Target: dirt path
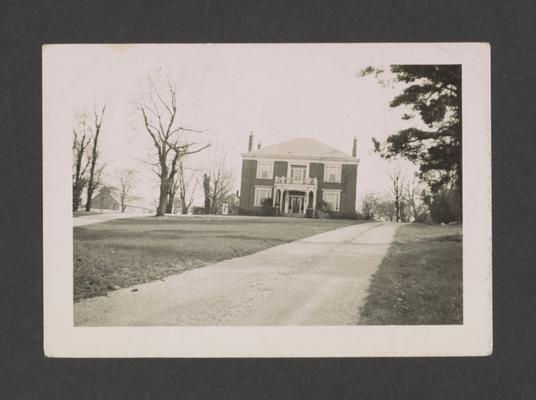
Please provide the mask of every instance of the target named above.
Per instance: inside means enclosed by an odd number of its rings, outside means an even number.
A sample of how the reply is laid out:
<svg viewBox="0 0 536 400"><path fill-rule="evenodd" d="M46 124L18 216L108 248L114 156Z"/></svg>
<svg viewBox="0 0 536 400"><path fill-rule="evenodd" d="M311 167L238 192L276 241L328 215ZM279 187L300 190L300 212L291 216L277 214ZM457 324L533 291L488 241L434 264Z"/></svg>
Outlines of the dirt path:
<svg viewBox="0 0 536 400"><path fill-rule="evenodd" d="M78 216L73 218L73 226L80 226L93 224L100 223L117 219L131 218L144 216L148 216L148 214L136 213L101 213L97 214Z"/></svg>
<svg viewBox="0 0 536 400"><path fill-rule="evenodd" d="M162 281L153 282L112 292L106 297L87 299L75 304L75 326L201 326L286 325L352 325L357 323L359 310L365 296L371 276L375 272L393 239L397 224L372 223L355 225L327 232L269 249L247 256L224 261L213 265L169 277Z"/></svg>

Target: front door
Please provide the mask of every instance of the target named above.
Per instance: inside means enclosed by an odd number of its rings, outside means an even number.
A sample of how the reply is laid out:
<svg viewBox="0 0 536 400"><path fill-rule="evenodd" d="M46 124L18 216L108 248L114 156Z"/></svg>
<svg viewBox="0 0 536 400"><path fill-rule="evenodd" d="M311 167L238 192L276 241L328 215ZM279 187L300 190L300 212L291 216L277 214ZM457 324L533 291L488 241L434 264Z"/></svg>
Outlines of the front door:
<svg viewBox="0 0 536 400"><path fill-rule="evenodd" d="M303 196L291 196L290 200L291 202L291 213L298 213L302 212L303 207L303 203L304 199Z"/></svg>

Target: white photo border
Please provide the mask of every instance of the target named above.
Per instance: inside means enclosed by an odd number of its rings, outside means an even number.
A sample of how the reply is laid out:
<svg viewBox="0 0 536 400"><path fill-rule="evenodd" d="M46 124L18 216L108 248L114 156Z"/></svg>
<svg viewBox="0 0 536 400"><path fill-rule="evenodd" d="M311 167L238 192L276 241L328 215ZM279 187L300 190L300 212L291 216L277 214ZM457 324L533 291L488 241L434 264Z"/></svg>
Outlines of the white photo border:
<svg viewBox="0 0 536 400"><path fill-rule="evenodd" d="M346 357L483 356L492 354L492 276L491 185L490 48L488 43L384 43L380 44L276 44L280 46L307 46L312 51L323 46L359 47L364 59L370 59L372 64L462 64L463 123L463 325L423 326L340 326L210 327L75 327L73 320L73 233L71 206L71 131L57 126L54 119L55 105L48 95L54 83L49 61L54 57L67 56L73 47L102 45L47 45L43 47L43 208L44 352L47 357ZM143 44L134 46L169 46L178 54L182 46L205 46L201 44ZM271 44L211 44L211 46L275 46Z"/></svg>

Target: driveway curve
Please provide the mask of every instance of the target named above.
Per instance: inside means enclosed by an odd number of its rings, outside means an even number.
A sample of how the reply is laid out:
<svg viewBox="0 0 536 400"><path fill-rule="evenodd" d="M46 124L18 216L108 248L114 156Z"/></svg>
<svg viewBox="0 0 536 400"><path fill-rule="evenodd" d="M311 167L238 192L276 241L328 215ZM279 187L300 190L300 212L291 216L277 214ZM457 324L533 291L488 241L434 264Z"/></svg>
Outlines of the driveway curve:
<svg viewBox="0 0 536 400"><path fill-rule="evenodd" d="M360 308L366 295L371 278L381 262L399 225L386 223L365 223L342 228L271 248L246 256L232 259L169 277L165 279L115 291L106 296L82 300L74 305L75 326L249 326L272 325L355 325L358 321Z"/></svg>

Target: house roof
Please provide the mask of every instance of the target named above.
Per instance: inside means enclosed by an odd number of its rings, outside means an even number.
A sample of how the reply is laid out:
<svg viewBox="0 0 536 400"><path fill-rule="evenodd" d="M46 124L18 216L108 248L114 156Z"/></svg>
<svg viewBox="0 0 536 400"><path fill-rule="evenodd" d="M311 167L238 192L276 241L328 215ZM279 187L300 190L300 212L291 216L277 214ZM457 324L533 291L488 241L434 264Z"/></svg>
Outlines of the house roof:
<svg viewBox="0 0 536 400"><path fill-rule="evenodd" d="M295 158L332 160L358 162L355 158L317 140L308 138L296 138L277 144L269 146L253 151L241 154L245 158Z"/></svg>
<svg viewBox="0 0 536 400"><path fill-rule="evenodd" d="M117 203L121 203L121 193L119 188L115 186L103 186L100 190L94 197L94 198L103 193L107 192ZM141 203L145 202L145 198L134 194L126 194L125 199L127 205L132 205Z"/></svg>

